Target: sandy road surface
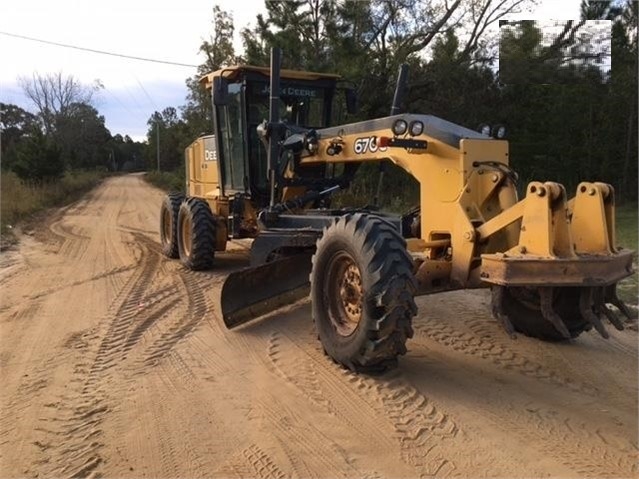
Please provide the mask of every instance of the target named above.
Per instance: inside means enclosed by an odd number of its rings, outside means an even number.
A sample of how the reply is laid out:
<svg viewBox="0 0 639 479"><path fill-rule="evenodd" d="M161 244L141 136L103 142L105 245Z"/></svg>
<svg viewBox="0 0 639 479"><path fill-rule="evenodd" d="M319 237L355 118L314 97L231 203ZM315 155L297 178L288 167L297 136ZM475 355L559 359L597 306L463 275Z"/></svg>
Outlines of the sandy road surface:
<svg viewBox="0 0 639 479"><path fill-rule="evenodd" d="M610 341L588 332L571 344L546 344L523 337L510 341L490 318L485 291L449 294L417 299L421 311L415 321L416 334L398 369L381 377L358 376L337 367L323 355L312 327L308 303L295 307L264 321L230 332L223 328L216 303L225 273L248 263L242 250L219 256L217 271L195 274L160 256L156 231L161 194L136 176L111 178L85 199L63 211L34 235L23 237L19 252L2 254L0 324L1 409L0 422L0 477L226 477L233 478L336 477L380 478L393 477L637 477L637 337L634 331L612 332Z"/></svg>

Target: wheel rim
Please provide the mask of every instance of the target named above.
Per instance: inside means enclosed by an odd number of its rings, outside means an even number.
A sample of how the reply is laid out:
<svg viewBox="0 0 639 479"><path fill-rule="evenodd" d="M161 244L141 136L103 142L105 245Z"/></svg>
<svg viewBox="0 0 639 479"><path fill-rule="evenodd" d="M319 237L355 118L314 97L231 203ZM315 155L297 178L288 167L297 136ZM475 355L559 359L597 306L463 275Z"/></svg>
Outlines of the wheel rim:
<svg viewBox="0 0 639 479"><path fill-rule="evenodd" d="M327 294L327 301L329 317L338 334L342 336L350 336L357 328L362 318L363 293L361 275L359 268L351 256L343 251L333 256L328 265L324 290Z"/></svg>
<svg viewBox="0 0 639 479"><path fill-rule="evenodd" d="M187 257L189 257L191 252L192 237L191 218L188 216L184 216L181 226L182 250Z"/></svg>
<svg viewBox="0 0 639 479"><path fill-rule="evenodd" d="M172 224L170 211L168 209L164 209L162 215L163 225L162 223L163 235L163 239L165 243L170 243L172 240Z"/></svg>

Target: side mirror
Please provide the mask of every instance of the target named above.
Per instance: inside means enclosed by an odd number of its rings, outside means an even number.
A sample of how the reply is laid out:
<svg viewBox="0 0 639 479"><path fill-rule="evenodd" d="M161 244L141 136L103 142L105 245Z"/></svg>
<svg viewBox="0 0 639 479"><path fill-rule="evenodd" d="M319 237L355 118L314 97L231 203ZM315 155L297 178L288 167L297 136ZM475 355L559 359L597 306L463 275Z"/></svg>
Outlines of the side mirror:
<svg viewBox="0 0 639 479"><path fill-rule="evenodd" d="M228 80L220 76L213 78L213 86L212 90L213 100L213 104L217 106L223 106L228 104Z"/></svg>
<svg viewBox="0 0 639 479"><path fill-rule="evenodd" d="M356 114L358 110L357 99L357 95L355 90L350 88L345 90L346 109L349 114Z"/></svg>

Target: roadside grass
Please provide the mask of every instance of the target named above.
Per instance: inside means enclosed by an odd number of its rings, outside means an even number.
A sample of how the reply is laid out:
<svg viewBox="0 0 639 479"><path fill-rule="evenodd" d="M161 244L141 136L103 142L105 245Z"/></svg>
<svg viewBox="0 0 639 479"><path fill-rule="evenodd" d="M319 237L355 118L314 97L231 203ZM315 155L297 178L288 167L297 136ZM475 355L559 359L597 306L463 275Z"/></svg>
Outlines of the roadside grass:
<svg viewBox="0 0 639 479"><path fill-rule="evenodd" d="M147 172L144 176L145 180L163 190L167 191L184 192L185 188L185 181L184 170L181 169L177 171L167 172L163 171L161 172L155 171Z"/></svg>
<svg viewBox="0 0 639 479"><path fill-rule="evenodd" d="M61 206L71 203L98 184L108 173L104 171L74 171L66 172L64 176L57 180L38 182L23 181L12 172L4 172L0 173L0 250L5 249L16 242L14 231L15 227L33 215L50 207Z"/></svg>
<svg viewBox="0 0 639 479"><path fill-rule="evenodd" d="M616 208L616 224L617 244L625 248L635 250L634 261L635 272L629 277L620 282L618 286L619 296L628 304L637 308L639 305L639 275L637 271L639 267L637 260L638 240L639 233L638 230L638 204L627 204Z"/></svg>
<svg viewBox="0 0 639 479"><path fill-rule="evenodd" d="M619 245L629 249L637 250L639 238L638 225L638 204L629 204L617 207L616 211L617 231L617 241Z"/></svg>

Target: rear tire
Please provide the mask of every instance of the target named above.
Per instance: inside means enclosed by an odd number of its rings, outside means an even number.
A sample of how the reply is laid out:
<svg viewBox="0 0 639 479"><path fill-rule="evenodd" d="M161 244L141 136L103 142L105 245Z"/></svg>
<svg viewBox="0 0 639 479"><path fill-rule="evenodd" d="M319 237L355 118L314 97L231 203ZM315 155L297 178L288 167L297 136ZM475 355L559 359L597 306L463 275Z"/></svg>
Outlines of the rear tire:
<svg viewBox="0 0 639 479"><path fill-rule="evenodd" d="M177 236L178 237L177 229L179 208L185 197L183 193L169 193L164 198L160 212L160 238L162 251L165 256L175 259L179 257Z"/></svg>
<svg viewBox="0 0 639 479"><path fill-rule="evenodd" d="M416 282L412 273L413 262L406 249L406 243L394 226L378 217L360 214L342 216L324 231L317 243L317 249L312 259L312 271L310 276L313 319L325 352L337 362L355 371L382 371L397 364L397 356L407 353L405 344L408 338L413 337L412 318L418 311L413 298L416 288Z"/></svg>
<svg viewBox="0 0 639 479"><path fill-rule="evenodd" d="M539 293L536 288L514 287L505 289L504 304L505 312L517 331L528 336L551 341L565 341L566 339L554 326L554 325L543 317L541 310ZM563 321L573 339L589 328L589 323L583 319L580 312L579 303L581 288L577 287L564 287L554 289L553 308Z"/></svg>
<svg viewBox="0 0 639 479"><path fill-rule="evenodd" d="M197 198L188 198L182 202L179 209L178 220L178 251L181 262L188 268L192 270L199 270L210 269L213 265L216 239L215 224L215 218L206 202Z"/></svg>

